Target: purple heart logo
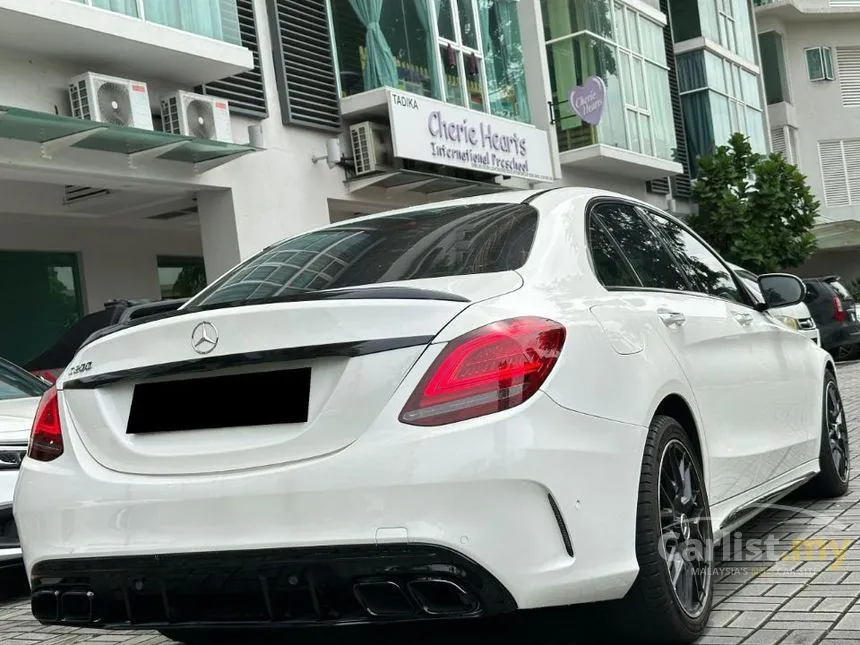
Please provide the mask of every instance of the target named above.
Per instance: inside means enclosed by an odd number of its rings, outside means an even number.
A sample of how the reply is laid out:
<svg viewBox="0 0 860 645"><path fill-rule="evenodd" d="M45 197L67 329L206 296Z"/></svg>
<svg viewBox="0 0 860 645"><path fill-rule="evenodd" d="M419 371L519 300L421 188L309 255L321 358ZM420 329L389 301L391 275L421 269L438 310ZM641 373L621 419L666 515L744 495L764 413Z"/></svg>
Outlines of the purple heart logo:
<svg viewBox="0 0 860 645"><path fill-rule="evenodd" d="M572 111L585 122L591 125L597 125L601 119L605 104L606 87L604 81L599 77L593 76L588 78L583 85L574 87L571 91L569 97L569 101Z"/></svg>

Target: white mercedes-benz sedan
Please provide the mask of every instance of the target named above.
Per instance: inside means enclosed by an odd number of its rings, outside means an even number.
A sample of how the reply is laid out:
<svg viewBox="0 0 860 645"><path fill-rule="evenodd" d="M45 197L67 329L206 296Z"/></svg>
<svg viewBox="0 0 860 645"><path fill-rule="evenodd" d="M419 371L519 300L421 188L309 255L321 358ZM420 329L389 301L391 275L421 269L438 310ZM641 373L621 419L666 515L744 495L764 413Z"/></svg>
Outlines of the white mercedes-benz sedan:
<svg viewBox="0 0 860 645"><path fill-rule="evenodd" d="M189 643L208 643L227 626L312 626L483 618L537 608L570 608L586 602L613 600L637 636L685 644L701 634L712 607L714 544L770 502L804 484L826 498L845 494L849 480L848 437L833 361L826 352L774 319L767 310L803 301L804 284L789 274L762 275L757 280L767 303L758 302L710 247L677 220L642 202L599 190L564 188L544 191L512 192L417 207L338 223L276 243L228 272L175 313L109 328L91 337L40 404L13 506L32 588L32 611L42 623L159 631Z"/></svg>
<svg viewBox="0 0 860 645"><path fill-rule="evenodd" d="M48 388L48 384L12 363L0 358L0 570L12 566L20 566L22 556L16 527L13 517L13 495L22 462L26 453L29 435L33 424L35 413L41 397Z"/></svg>

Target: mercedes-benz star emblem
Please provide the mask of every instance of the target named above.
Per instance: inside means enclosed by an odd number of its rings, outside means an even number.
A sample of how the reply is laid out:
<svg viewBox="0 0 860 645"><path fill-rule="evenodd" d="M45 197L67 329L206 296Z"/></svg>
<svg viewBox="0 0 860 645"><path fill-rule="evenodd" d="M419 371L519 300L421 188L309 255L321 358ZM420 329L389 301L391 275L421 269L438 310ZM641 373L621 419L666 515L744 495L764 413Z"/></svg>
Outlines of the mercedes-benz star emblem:
<svg viewBox="0 0 860 645"><path fill-rule="evenodd" d="M208 321L204 321L195 326L191 335L192 346L193 350L199 354L207 354L213 351L217 345L219 340L218 332L214 325Z"/></svg>

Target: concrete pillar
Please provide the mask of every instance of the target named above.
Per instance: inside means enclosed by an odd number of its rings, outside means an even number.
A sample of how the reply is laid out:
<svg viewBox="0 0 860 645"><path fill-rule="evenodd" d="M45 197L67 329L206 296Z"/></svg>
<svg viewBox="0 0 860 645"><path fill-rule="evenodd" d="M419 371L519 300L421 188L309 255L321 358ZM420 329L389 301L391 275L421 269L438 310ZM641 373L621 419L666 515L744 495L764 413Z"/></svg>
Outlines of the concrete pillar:
<svg viewBox="0 0 860 645"><path fill-rule="evenodd" d="M234 266L239 263L241 256L234 204L233 190L219 190L198 192L198 205L200 233L207 280L210 284Z"/></svg>
<svg viewBox="0 0 860 645"><path fill-rule="evenodd" d="M555 127L550 121L551 114L548 102L552 96L544 33L544 24L539 0L525 0L518 3L518 13L522 43L524 70L530 107L532 124L548 133L555 175L560 178L562 173L558 155L558 145ZM576 77L571 75L571 80Z"/></svg>

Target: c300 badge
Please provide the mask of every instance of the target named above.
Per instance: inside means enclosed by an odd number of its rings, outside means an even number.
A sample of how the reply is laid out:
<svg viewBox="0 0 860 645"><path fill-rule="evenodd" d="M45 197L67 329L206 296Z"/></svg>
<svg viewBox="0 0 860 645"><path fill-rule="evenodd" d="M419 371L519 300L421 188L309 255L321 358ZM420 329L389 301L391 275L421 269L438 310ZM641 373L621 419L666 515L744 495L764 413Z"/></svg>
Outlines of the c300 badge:
<svg viewBox="0 0 860 645"><path fill-rule="evenodd" d="M68 369L68 375L73 376L85 373L91 370L93 366L91 361L89 362L81 363L72 367Z"/></svg>

